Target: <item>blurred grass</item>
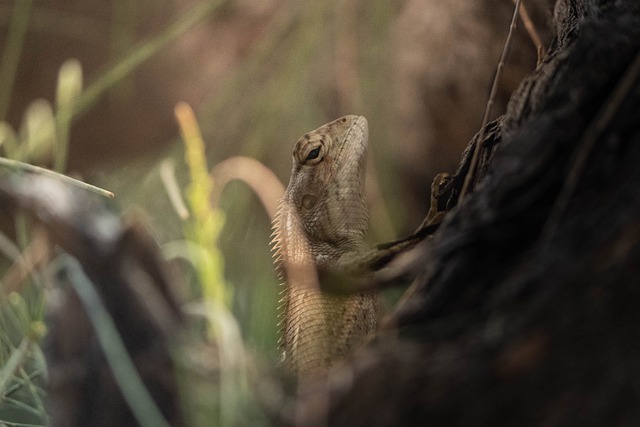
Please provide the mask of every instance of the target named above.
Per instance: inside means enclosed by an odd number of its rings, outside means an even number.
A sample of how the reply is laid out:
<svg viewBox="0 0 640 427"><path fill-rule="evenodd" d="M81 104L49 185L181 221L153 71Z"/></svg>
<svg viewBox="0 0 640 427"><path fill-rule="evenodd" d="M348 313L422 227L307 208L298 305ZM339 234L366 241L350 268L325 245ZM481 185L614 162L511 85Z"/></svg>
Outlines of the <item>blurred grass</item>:
<svg viewBox="0 0 640 427"><path fill-rule="evenodd" d="M274 169L285 182L291 166L291 149L294 141L303 133L343 114L362 114L369 118L373 167L377 167L379 176L385 177L384 163L375 161L392 139L387 133L389 109L385 98L388 73L386 62L388 32L397 4L386 0L306 2L283 0L256 41L220 82L216 82L217 90L197 105L196 113L206 148L208 167L235 153L255 157ZM194 263L196 272L190 280L201 293L185 293L189 302L221 299L233 317L211 318L207 321L224 325L231 344L219 348L217 357L228 360L239 358L220 388L211 384L208 376L192 372L183 380L184 396L205 400L201 404L187 403L208 415L194 415L190 425L208 425L213 415L219 425L244 424L261 416L237 420L234 413L256 411L246 394L246 361L238 355L246 351L273 365L277 359L276 309L280 289L269 252L270 223L252 192L241 183L229 183L219 206L227 221L212 220L204 206L209 190L201 185L186 191L187 197L203 214L188 226L174 213L158 173L161 160L170 156L178 166L177 183L186 188L190 180L181 145L176 142L143 158L103 166L90 174L91 178L115 192L124 211L141 208L147 215L161 244L187 237L201 245L208 261ZM75 120L108 96L114 104L125 102L131 87L136 85L133 72L203 20L223 19L238 2L228 1L197 1L159 33L139 41L135 33L136 21L158 2L143 2L133 6L122 0L114 0L109 30L111 62L96 75L85 76L89 84L83 89L83 74L79 61L66 62L59 72L55 102L42 104L35 118L40 118L39 130L53 129L33 149L25 150L35 132L15 131L5 123L0 123L0 147L6 156L22 161L51 163L56 171L66 171L68 143ZM41 381L45 368L37 356L40 337L31 332L42 323L44 294L39 284L27 283L22 294L1 295L0 321L7 322L0 332L0 366L6 366L11 357L27 360L24 373L14 372L10 379L11 400L0 400L0 422L8 422L10 415L24 415L23 422L44 423ZM18 18L12 17L8 27L13 35L6 39L0 71L10 77L0 85L0 104L9 106L21 44L30 27L70 34L92 40L91 29L102 24L79 21L66 10L49 10L16 1L13 8ZM395 203L392 197L381 198L380 186L393 196L393 181L370 179L368 184L378 199L372 207L371 241L381 241L396 236L386 210ZM67 17L68 28L59 28L54 16ZM227 286L219 293L203 286L207 283ZM17 316L11 298L28 309ZM228 408L227 414L210 406L211 401ZM205 317L220 312L201 305ZM24 236L21 251L29 241L27 224ZM228 394L223 387L240 387ZM213 337L225 342L221 331ZM212 397L203 397L199 390L206 390ZM187 362L186 371L196 369Z"/></svg>
<svg viewBox="0 0 640 427"><path fill-rule="evenodd" d="M30 12L32 5L32 0L23 0L15 3L11 14L9 30L0 65L0 120L4 120L7 114L15 80L18 64L26 34Z"/></svg>
<svg viewBox="0 0 640 427"><path fill-rule="evenodd" d="M187 219L185 226L185 235L197 250L191 253L190 257L195 260L194 264L202 290L203 301L227 311L230 307L232 292L224 278L223 257L218 248L218 240L220 232L224 224L224 217L221 211L211 206L210 200L214 183L210 177L206 162L204 144L193 111L187 103L181 103L176 106L175 113L179 123L185 147L185 155L190 174L190 182L186 192L187 199L191 212L191 218Z"/></svg>
<svg viewBox="0 0 640 427"><path fill-rule="evenodd" d="M170 427L160 410L153 400L140 377L110 314L102 302L95 286L83 271L82 265L74 258L68 255L61 255L55 262L64 267L76 293L82 301L106 360L114 375L116 381L136 420L141 427Z"/></svg>
<svg viewBox="0 0 640 427"><path fill-rule="evenodd" d="M0 294L0 422L9 426L24 423L35 425L45 425L47 419L43 402L44 394L43 390L47 369L39 344L45 329L42 320L44 316L44 301L42 292L33 283L22 289L22 293L12 292L6 295L4 291Z"/></svg>
<svg viewBox="0 0 640 427"><path fill-rule="evenodd" d="M108 90L112 90L145 62L155 55L169 44L209 16L225 2L222 0L209 0L199 2L170 25L161 33L152 38L137 45L121 58L119 58L90 85L82 94L78 101L72 116L76 117L84 112L105 96Z"/></svg>
<svg viewBox="0 0 640 427"><path fill-rule="evenodd" d="M343 9L338 1L311 3L285 2L237 65L218 82L211 82L218 88L214 94L199 104L196 110L203 138L207 144L208 164L213 165L232 155L241 154L256 158L275 170L285 184L291 167L291 147L300 135L342 114L356 113L369 117L372 159L368 168L379 170L378 177L368 184L375 196L371 217L370 242L375 243L396 237L396 223L390 223L387 211L390 205L396 219L402 222L402 213L393 205L400 205L385 166L377 161L378 153L383 160L393 136L386 134L388 127L388 101L385 88L388 84L387 56L388 32L397 5L389 1L374 0L357 8ZM273 363L277 358L276 311L280 288L268 249L270 241L270 224L255 195L241 183L232 182L224 192L220 207L228 219L220 235L220 247L225 256L225 276L234 289L233 309L248 345ZM164 192L158 166L165 157L173 158L177 167L177 180L185 185L188 179L179 144L174 144L136 161L103 169L94 176L117 193L125 205L144 205L160 241L177 239L182 233L180 222ZM355 38L356 46L344 67L357 76L353 92L335 102L336 82L340 77L336 72L337 50L346 36ZM347 12L348 18L337 18Z"/></svg>

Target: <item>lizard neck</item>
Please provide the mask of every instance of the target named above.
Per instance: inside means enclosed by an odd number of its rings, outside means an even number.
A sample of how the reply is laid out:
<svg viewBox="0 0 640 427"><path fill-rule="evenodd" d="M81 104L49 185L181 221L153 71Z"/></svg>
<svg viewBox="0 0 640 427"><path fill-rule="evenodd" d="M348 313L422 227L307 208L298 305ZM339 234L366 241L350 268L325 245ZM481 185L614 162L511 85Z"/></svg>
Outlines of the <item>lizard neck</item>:
<svg viewBox="0 0 640 427"><path fill-rule="evenodd" d="M350 259L354 259L359 255L366 253L369 248L362 238L349 241L342 241L337 244L334 242L311 241L310 248L315 265L319 269L329 268L338 269Z"/></svg>
<svg viewBox="0 0 640 427"><path fill-rule="evenodd" d="M294 146L292 174L275 223L275 246L279 260L286 273L287 283L282 307L283 325L281 343L285 365L295 372L304 373L323 371L337 361L343 358L375 329L377 317L377 302L374 294L357 294L342 296L323 294L318 285L317 268L341 271L345 261L366 250L364 239L368 224L367 208L364 199L364 174L368 133L366 118L355 116L347 116L325 125L301 137Z"/></svg>

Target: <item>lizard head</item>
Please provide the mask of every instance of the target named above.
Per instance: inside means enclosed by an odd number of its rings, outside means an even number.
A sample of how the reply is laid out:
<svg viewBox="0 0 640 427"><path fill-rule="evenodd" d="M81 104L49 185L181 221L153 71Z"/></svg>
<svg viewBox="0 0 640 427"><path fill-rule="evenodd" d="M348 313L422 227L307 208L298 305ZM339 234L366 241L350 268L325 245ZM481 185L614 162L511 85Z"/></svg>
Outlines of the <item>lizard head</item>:
<svg viewBox="0 0 640 427"><path fill-rule="evenodd" d="M293 167L289 184L283 201L293 207L316 255L329 256L338 255L341 249L361 241L368 227L367 211L364 194L364 180L368 134L368 122L363 116L350 115L342 117L302 136L296 143L293 150Z"/></svg>

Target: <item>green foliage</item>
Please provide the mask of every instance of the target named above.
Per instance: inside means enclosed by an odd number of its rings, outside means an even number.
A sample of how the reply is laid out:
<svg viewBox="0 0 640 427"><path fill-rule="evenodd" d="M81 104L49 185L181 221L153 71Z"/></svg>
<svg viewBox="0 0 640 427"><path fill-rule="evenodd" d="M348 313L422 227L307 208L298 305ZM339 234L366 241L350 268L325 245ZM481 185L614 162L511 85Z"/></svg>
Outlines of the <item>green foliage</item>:
<svg viewBox="0 0 640 427"><path fill-rule="evenodd" d="M210 200L214 184L209 175L206 160L203 140L191 108L183 102L176 107L176 113L183 137L185 148L185 156L190 174L190 182L187 189L187 199L192 215L185 225L185 236L197 250L191 252L197 272L198 279L203 291L204 301L212 305L221 307L221 309L228 310L232 296L229 286L225 283L222 254L218 248L218 237L224 223L224 218L221 211L212 207Z"/></svg>
<svg viewBox="0 0 640 427"><path fill-rule="evenodd" d="M104 354L105 358L113 373L116 381L136 420L143 427L169 427L160 410L151 397L137 371L115 326L115 322L102 302L95 286L85 274L81 266L75 258L67 255L62 255L58 262L64 264L74 289L82 301Z"/></svg>
<svg viewBox="0 0 640 427"><path fill-rule="evenodd" d="M251 193L240 184L231 184L218 208L211 208L209 196L215 183L210 180L208 164L236 153L258 158L284 175L290 168L290 151L293 141L302 133L341 114L354 113L383 118L387 113L383 88L387 82L381 59L394 2L373 0L358 10L340 1L286 4L236 67L219 85L220 90L199 105L200 130L194 120L182 127L188 165L177 171L179 182L187 182L185 195L191 216L183 221L172 215L156 173L161 159L169 155L176 159L183 157L183 147L178 145L116 170L111 168L109 186L117 190L120 206L138 205L149 215L164 246L167 257L187 259L192 287L185 308L193 320L186 337L176 344L175 353L180 372L181 391L190 426L266 425L265 418L250 393L251 357L273 363L277 357L276 336L276 306L280 294L269 251L269 221ZM51 173L31 165L45 163L61 174L66 168L70 130L77 119L124 81L132 84L133 72L191 28L233 2L218 0L198 0L160 33L136 43L136 18L145 15L144 7L120 0L114 2L111 50L114 60L96 75L85 76L80 63L72 58L60 67L54 101L36 100L27 108L19 129L5 122L16 77L16 69L31 16L47 14L30 0L14 1L0 68L0 148L5 158L0 160L0 168L27 169L40 173ZM17 293L6 293L0 286L0 425L46 424L46 416L42 403L46 367L40 350L45 294L33 271ZM30 243L30 226L23 218L17 218L19 246L11 251L4 250L1 279ZM380 212L373 212L374 230L391 229ZM373 135L383 135L384 120L370 120ZM332 86L339 77L347 79L346 91ZM128 395L134 406L145 399L134 393ZM352 46L354 51L339 53L341 46ZM327 93L341 93L336 104ZM96 324L108 326L109 320L99 320ZM93 285L78 280L83 289ZM203 139L210 143L205 152ZM113 336L105 342L118 342Z"/></svg>
<svg viewBox="0 0 640 427"><path fill-rule="evenodd" d="M47 370L43 354L38 344L44 333L42 302L41 293L25 292L25 296L13 292L8 295L0 295L0 352L0 422L9 426L24 423L34 425L45 425L47 418L43 403L44 392L43 386Z"/></svg>
<svg viewBox="0 0 640 427"><path fill-rule="evenodd" d="M77 60L68 60L60 67L54 108L51 103L43 99L34 100L25 111L20 129L16 132L8 123L1 120L6 116L31 10L31 0L14 2L9 35L0 67L0 147L5 156L0 159L0 166L19 172L27 171L46 174L104 195L113 195L96 187L30 164L51 161L56 171L63 171L66 167L67 151L70 127L77 116L91 106L110 89L169 43L209 15L223 2L217 1L201 2L164 32L131 50L83 91L82 67ZM9 426L46 425L47 417L43 403L46 363L39 343L44 333L44 290L41 283L36 272L30 272L29 276L18 284L21 293L7 292L0 283L0 424ZM106 359L115 367L114 374L134 412L143 425L162 425L162 419L135 372L111 319L102 306L92 285L77 267L73 283L78 293L92 308L90 312L96 333L105 350ZM1 263L6 274L8 266L25 266L21 253L30 242L30 228L22 215L15 218L19 247L14 245L6 235L0 233L0 250L10 261ZM214 224L207 223L209 231Z"/></svg>
<svg viewBox="0 0 640 427"><path fill-rule="evenodd" d="M14 86L19 59L21 55L26 33L33 0L15 1L11 16L9 29L6 44L0 64L0 120L3 120L7 114L12 91Z"/></svg>
<svg viewBox="0 0 640 427"><path fill-rule="evenodd" d="M250 399L248 390L247 363L244 346L238 323L231 311L232 291L224 276L224 259L218 244L219 235L224 223L223 212L211 206L211 197L214 183L209 174L205 155L204 144L192 110L187 104L181 103L176 107L176 116L180 125L185 147L185 156L190 174L190 181L185 195L192 215L185 223L185 237L189 243L191 263L195 268L203 303L195 305L195 314L203 315L208 327L208 336L217 349L219 385L214 391L211 400L214 404L214 418L220 426L238 426L238 417Z"/></svg>

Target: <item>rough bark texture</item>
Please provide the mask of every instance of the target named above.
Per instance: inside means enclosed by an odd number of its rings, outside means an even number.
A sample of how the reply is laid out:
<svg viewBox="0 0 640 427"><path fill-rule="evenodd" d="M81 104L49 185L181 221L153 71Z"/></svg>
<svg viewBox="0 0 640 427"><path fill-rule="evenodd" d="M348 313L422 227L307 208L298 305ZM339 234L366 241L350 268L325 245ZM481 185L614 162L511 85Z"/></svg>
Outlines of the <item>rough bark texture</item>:
<svg viewBox="0 0 640 427"><path fill-rule="evenodd" d="M493 426L640 425L640 333L637 326L640 320L640 80L637 70L640 56L640 4L636 1L559 0L555 9L556 36L549 57L525 80L512 98L507 114L490 126L474 191L451 211L420 258L422 270L413 295L394 315L400 338L381 337L378 343L356 356L351 365L336 373L329 385L308 386L297 408L298 425L420 425ZM456 196L470 156L466 155L450 191ZM318 393L328 393L327 405L318 405ZM567 183L570 176L577 177L576 186ZM625 95L616 102L615 93Z"/></svg>
<svg viewBox="0 0 640 427"><path fill-rule="evenodd" d="M417 184L425 187L437 173L454 170L459 161L460 153L480 126L489 88L508 32L513 10L513 2L501 0L406 0L402 4L392 26L390 55L392 92L390 100L391 110L389 126L393 143L383 149L389 153L394 177L402 182L401 205L406 213L406 226L411 227L418 222L429 199L428 191L416 191ZM511 94L536 64L536 49L523 24L519 22L513 37L509 59L504 68L494 103L492 119L504 113ZM554 0L523 1L546 48L552 37L552 33L549 23Z"/></svg>

